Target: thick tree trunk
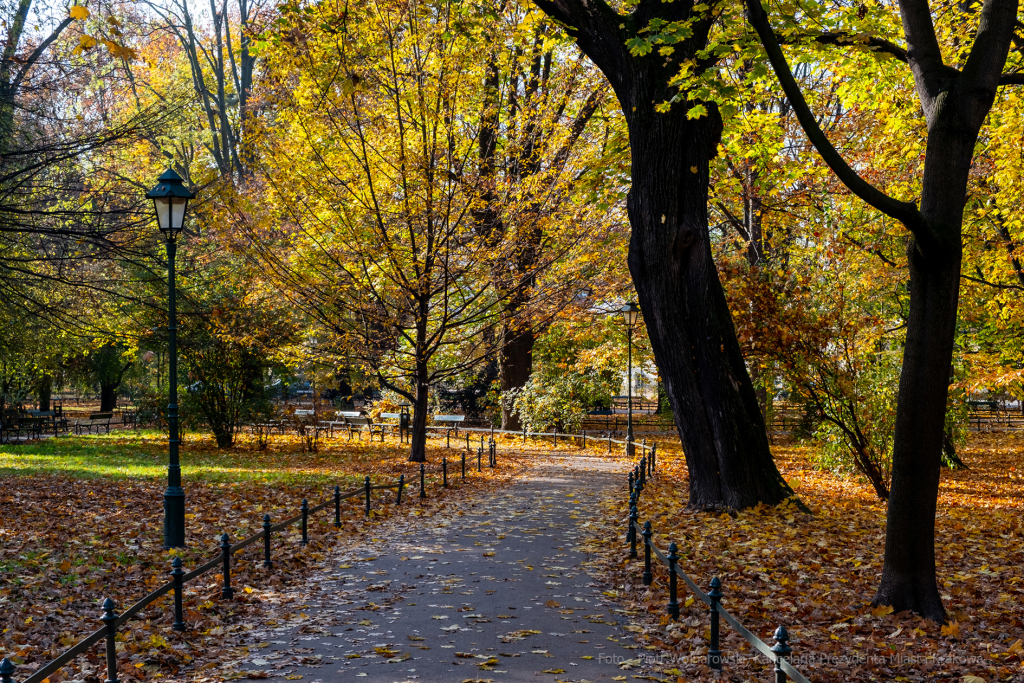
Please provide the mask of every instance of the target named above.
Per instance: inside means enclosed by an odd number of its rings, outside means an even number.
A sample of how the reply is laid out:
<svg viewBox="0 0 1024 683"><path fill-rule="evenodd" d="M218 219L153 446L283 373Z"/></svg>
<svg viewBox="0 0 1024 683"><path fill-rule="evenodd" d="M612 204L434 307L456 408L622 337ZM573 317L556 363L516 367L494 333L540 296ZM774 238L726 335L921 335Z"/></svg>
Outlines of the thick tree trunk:
<svg viewBox="0 0 1024 683"><path fill-rule="evenodd" d="M38 380L37 388L38 410L43 411L49 411L52 392L52 375L44 375Z"/></svg>
<svg viewBox="0 0 1024 683"><path fill-rule="evenodd" d="M535 339L532 331L517 332L506 328L499 353L499 375L502 394L510 389L522 387L529 379L532 369L532 355ZM518 414L502 403L502 429L517 431L523 429Z"/></svg>
<svg viewBox="0 0 1024 683"><path fill-rule="evenodd" d="M410 462L426 462L426 445L428 414L428 397L429 387L425 380L417 379L417 391L413 405L413 412L410 430Z"/></svg>
<svg viewBox="0 0 1024 683"><path fill-rule="evenodd" d="M117 383L100 385L100 412L111 412L117 407L117 391L120 385L120 380Z"/></svg>
<svg viewBox="0 0 1024 683"><path fill-rule="evenodd" d="M967 183L977 131L964 131L953 107L936 117L929 133L920 212L935 232L935 242L925 254L913 238L908 248L910 291L907 332L900 380L894 437L892 482L888 506L885 554L881 582L872 603L892 606L896 611L909 610L943 623L946 615L937 586L934 535L948 388L956 328L962 248L960 235Z"/></svg>
<svg viewBox="0 0 1024 683"><path fill-rule="evenodd" d="M945 621L945 611L940 598L936 578L934 534L948 383L948 369L952 355L959 286L960 259L952 257L941 263L926 262L911 245L909 261L911 292L906 344L900 381L894 443L892 483L888 506L884 569L874 604L891 605L895 611L910 610L937 621Z"/></svg>
<svg viewBox="0 0 1024 683"><path fill-rule="evenodd" d="M682 60L702 61L715 14L694 15L691 4L641 0L627 17L603 2L576 0L533 0L539 8L569 26L578 46L607 75L627 121L630 137L632 181L627 206L632 231L628 261L656 361L674 413L690 476L690 506L699 509L739 509L762 503L773 505L793 495L772 460L764 422L742 355L712 255L707 220L709 160L716 155L723 123L714 103L676 99L682 94L669 84ZM648 22L652 19L687 22L692 37L675 45L671 60L655 51L643 57L630 53L625 43L647 29ZM670 111L657 113L657 104L672 100ZM707 113L697 116L693 108L702 105Z"/></svg>
<svg viewBox="0 0 1024 683"><path fill-rule="evenodd" d="M707 219L707 204L709 160L716 154L722 120L711 104L708 115L692 121L686 117L687 104L660 115L649 107L625 107L630 133L633 179L627 205L632 229L629 264L654 353L675 416L690 476L690 506L699 509L741 509L761 503L776 504L793 494L772 460L763 417L740 348L712 254ZM650 102L651 96L642 92L635 99Z"/></svg>

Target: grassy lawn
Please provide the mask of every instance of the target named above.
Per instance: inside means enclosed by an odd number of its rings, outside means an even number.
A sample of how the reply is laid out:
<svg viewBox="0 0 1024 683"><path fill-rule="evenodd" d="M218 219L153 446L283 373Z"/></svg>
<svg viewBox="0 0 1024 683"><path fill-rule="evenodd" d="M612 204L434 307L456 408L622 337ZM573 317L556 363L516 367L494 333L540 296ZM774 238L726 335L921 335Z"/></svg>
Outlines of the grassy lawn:
<svg viewBox="0 0 1024 683"><path fill-rule="evenodd" d="M359 487L368 474L374 483L393 482L403 473L408 483L419 481L418 464L407 463L408 451L392 437L387 444L347 441L347 437L325 440L317 453L304 452L297 436L273 437L266 451L257 451L251 443L221 452L210 439L190 435L181 452L187 519L186 549L173 551L162 550L162 497L166 481L167 448L165 435L154 431L116 431L108 435L55 438L27 445L0 445L0 656L11 656L19 667L17 681L99 626L99 603L110 596L120 611L168 580L172 555L180 555L187 571L216 556L219 534L228 533L234 542L260 530L264 513L275 523L298 513L300 501L307 497L311 507L329 498L337 484L344 491ZM298 524L274 536L272 570L262 567L262 543L254 544L237 554L233 570L236 600L221 602L217 572L204 575L186 587L186 622L199 633L235 629L258 602L260 593L306 577L306 567L322 559L329 544L362 543L372 547L372 531L379 522L397 515L420 516L449 513L465 493L505 481L518 470L518 459L504 453L496 470L472 471L462 483L450 468L452 487L443 490L439 475L427 475L427 501L421 501L415 488L397 508L393 491L374 491L372 516L366 520L361 496L342 503L342 528L334 528L333 507L310 519L308 546L300 546ZM193 657L169 628L171 613L167 597L124 631L123 680L141 680L171 674ZM83 659L48 680L79 679L99 666L99 660ZM427 449L430 465L459 455L437 440Z"/></svg>
<svg viewBox="0 0 1024 683"><path fill-rule="evenodd" d="M296 437L273 437L268 450L258 451L245 446L219 451L210 439L192 437L180 447L183 478L210 483L341 484L343 480L374 473L382 459L400 461L403 450L393 443L383 445L331 440L317 453L303 453ZM168 443L165 434L151 430L136 431L115 431L110 434L61 437L23 445L0 444L0 476L58 476L89 479L166 479Z"/></svg>

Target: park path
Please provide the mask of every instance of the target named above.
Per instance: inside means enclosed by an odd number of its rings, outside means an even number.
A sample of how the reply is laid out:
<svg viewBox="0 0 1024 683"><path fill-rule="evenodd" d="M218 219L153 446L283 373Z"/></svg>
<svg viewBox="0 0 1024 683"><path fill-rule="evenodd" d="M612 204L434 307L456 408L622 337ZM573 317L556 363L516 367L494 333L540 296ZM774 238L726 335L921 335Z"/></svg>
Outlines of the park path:
<svg viewBox="0 0 1024 683"><path fill-rule="evenodd" d="M624 464L600 458L547 456L536 458L533 467L513 485L481 496L464 506L464 515L438 515L361 548L340 550L326 562L326 571L304 586L294 603L302 626L263 627L249 634L251 653L234 674L276 680L302 680L309 683L358 680L373 683L495 681L624 681L623 661L640 659L639 648L619 624L626 621L582 566L586 557L577 547L593 517L601 513L596 500L603 488L623 485Z"/></svg>

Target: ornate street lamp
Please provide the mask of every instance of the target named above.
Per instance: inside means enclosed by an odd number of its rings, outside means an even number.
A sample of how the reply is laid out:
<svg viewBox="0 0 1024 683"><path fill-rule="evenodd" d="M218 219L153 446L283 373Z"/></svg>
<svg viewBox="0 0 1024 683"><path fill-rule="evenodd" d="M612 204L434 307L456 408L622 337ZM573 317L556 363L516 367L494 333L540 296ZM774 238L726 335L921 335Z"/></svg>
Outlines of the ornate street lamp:
<svg viewBox="0 0 1024 683"><path fill-rule="evenodd" d="M175 261L178 237L182 231L188 203L194 196L184 184L182 179L173 169L169 169L158 178L158 184L145 196L153 201L159 229L165 235L168 266L168 346L169 392L168 416L169 430L169 451L168 482L164 497L164 548L180 548L185 546L185 494L181 484L181 473L179 459L179 445L177 387L175 270Z"/></svg>
<svg viewBox="0 0 1024 683"><path fill-rule="evenodd" d="M619 311L627 325L628 353L627 394L627 454L632 458L635 450L633 443L634 437L632 417L632 338L633 330L640 313L640 307L635 302L626 302Z"/></svg>

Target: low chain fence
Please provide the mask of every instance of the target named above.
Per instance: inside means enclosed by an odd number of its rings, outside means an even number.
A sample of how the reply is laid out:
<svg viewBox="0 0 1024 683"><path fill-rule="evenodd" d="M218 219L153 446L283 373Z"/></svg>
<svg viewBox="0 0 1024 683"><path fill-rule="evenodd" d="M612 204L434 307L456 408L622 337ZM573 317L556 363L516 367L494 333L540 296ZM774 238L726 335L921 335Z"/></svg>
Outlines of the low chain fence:
<svg viewBox="0 0 1024 683"><path fill-rule="evenodd" d="M789 680L799 683L811 683L786 660L793 652L788 643L789 635L784 625L779 625L773 635L775 645L769 646L745 627L721 605L723 584L717 576L712 578L709 591L704 593L687 573L678 567L678 545L674 542L670 543L667 556L654 543L652 526L650 520L640 526L638 509L641 494L646 486L648 478L655 475L656 460L652 452L651 457L643 456L627 475L629 495L629 511L626 534L629 559L640 559L637 550L638 538L642 539L644 558L643 572L641 578L643 585L648 586L653 585L652 555L665 565L668 571L668 599L666 611L671 619L679 620L680 610L677 598L677 582L680 577L697 598L707 605L710 619L710 634L707 662L709 668L720 671L723 663L720 635L720 620L724 620L731 628L774 664L775 683L784 683Z"/></svg>
<svg viewBox="0 0 1024 683"><path fill-rule="evenodd" d="M306 498L302 500L298 514L274 524L269 514L264 514L261 531L233 544L227 533L221 534L218 555L187 573L180 557L173 558L169 581L118 614L113 599L107 598L102 603L101 627L25 678L19 683L41 683L98 643L104 640L107 674L106 683L119 683L115 640L120 627L163 596L173 592L174 620L171 629L182 633L188 629L184 620L183 599L185 584L218 568L223 576L221 599L230 601L235 596L231 581L232 556L245 548L262 540L263 546L263 566L268 569L273 568L272 547L273 534L299 523L301 532L300 544L304 546L309 543L308 524L310 516L333 507L335 529L342 526L341 501L358 497L365 497L365 517L370 517L373 492L395 489L395 506L402 505L403 490L414 485L406 482L402 473L396 482L373 484L369 476L365 476L362 487L344 492L336 485L333 495L320 504L310 507ZM427 498L427 474L440 474L443 489L449 487L449 462L443 457L441 463L428 467L422 462L419 467L418 498ZM0 683L15 683L16 664L5 656L0 662ZM452 474L464 480L474 464L462 453L460 469ZM488 451L487 468L497 468L497 444L492 438ZM476 463L477 472L483 472L483 452L481 448Z"/></svg>

